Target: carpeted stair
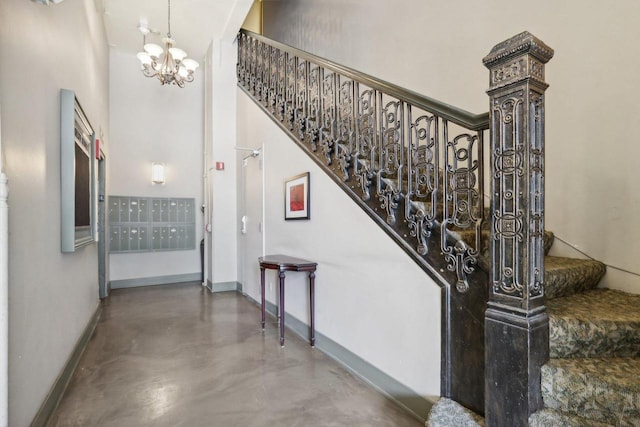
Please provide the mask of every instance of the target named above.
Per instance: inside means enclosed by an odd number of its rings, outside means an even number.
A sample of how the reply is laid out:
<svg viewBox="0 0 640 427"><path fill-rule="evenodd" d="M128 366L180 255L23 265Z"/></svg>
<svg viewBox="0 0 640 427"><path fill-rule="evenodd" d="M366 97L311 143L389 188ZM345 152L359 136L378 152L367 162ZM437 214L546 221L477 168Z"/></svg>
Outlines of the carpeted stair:
<svg viewBox="0 0 640 427"><path fill-rule="evenodd" d="M541 381L544 404L544 408L531 416L528 423L532 427L640 427L640 295L631 294L616 290L595 288L605 273L605 265L595 260L545 256L545 293L550 333L550 360L542 369ZM484 425L482 419L449 399L440 399L433 407L426 425L432 427L459 426L472 427ZM553 234L545 232L545 254L553 243ZM486 266L487 249L483 248L484 262L479 263ZM459 235L467 241L465 232Z"/></svg>
<svg viewBox="0 0 640 427"><path fill-rule="evenodd" d="M548 264L552 280L547 282L545 290L550 333L550 360L542 369L541 387L545 408L529 417L529 426L534 427L580 426L585 427L613 426L618 427L640 427L640 296L615 290L594 288L604 273L604 266L595 261L554 259ZM577 286L569 286L563 276L567 274L583 277Z"/></svg>
<svg viewBox="0 0 640 427"><path fill-rule="evenodd" d="M429 417L426 423L426 427L485 427L485 425L483 417L464 407L453 400L445 398L440 398L433 406L430 412Z"/></svg>

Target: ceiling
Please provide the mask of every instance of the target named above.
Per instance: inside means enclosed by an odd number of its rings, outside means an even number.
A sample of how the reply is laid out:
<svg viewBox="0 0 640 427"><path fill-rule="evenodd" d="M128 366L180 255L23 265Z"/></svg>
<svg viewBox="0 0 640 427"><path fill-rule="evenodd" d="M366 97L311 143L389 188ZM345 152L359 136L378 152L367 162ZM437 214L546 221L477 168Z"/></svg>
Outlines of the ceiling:
<svg viewBox="0 0 640 427"><path fill-rule="evenodd" d="M186 51L189 57L202 63L207 49L212 40L222 37L228 22L237 22L239 17L232 18L232 14L242 13L246 15L246 8L236 7L236 3L247 3L246 1L230 0L171 0L171 36L177 42L175 46ZM145 19L150 29L157 30L159 34L151 34L147 36L147 41L162 45L161 41L167 32L167 17L168 11L167 0L96 0L96 7L104 12L104 20L109 44L116 50L134 54L142 50L143 37L137 28L141 19ZM243 15L239 22L242 23Z"/></svg>

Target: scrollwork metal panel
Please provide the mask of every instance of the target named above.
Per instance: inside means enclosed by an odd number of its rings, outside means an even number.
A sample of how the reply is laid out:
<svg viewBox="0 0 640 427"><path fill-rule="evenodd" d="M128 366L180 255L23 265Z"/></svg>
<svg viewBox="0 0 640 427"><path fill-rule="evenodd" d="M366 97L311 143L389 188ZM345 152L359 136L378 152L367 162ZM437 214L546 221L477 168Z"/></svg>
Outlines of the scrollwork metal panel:
<svg viewBox="0 0 640 427"><path fill-rule="evenodd" d="M354 116L354 83L351 79L339 78L338 107L337 134L335 149L338 167L342 175L342 179L346 182L349 178L349 170L351 163L354 150L355 129Z"/></svg>
<svg viewBox="0 0 640 427"><path fill-rule="evenodd" d="M248 59L249 66L250 80L249 90L252 95L256 96L256 76L258 75L257 70L257 45L258 41L254 39L248 39L249 46L248 47L248 52L250 56Z"/></svg>
<svg viewBox="0 0 640 427"><path fill-rule="evenodd" d="M416 251L422 255L427 254L427 241L430 236L436 215L439 180L439 155L438 120L436 116L424 114L413 120L413 108L408 105L409 138L407 158L408 162L408 182L405 209L405 216L412 235L417 241Z"/></svg>
<svg viewBox="0 0 640 427"><path fill-rule="evenodd" d="M269 54L269 77L267 94L267 103L266 105L270 112L280 120L277 114L277 110L276 106L277 102L279 85L280 73L279 61L280 53L279 49L271 46Z"/></svg>
<svg viewBox="0 0 640 427"><path fill-rule="evenodd" d="M456 286L461 293L468 289L467 275L473 272L476 264L480 249L481 228L483 212L483 194L479 191L482 186L482 135L473 135L465 132L456 136L451 140L448 139L448 124L445 120L444 124L446 143L443 190L443 221L441 225L441 248L448 263L448 267L451 271L455 271L458 279ZM451 232L457 230L470 230L474 238L472 242L457 238Z"/></svg>
<svg viewBox="0 0 640 427"><path fill-rule="evenodd" d="M379 97L379 105L383 105L380 114L380 123L381 137L379 149L378 192L378 197L387 216L386 222L392 225L396 223L396 210L403 191L404 153L404 103L396 100L389 101L384 105L382 101L383 97L380 92Z"/></svg>
<svg viewBox="0 0 640 427"><path fill-rule="evenodd" d="M519 189L523 184L525 162L524 158L525 154L522 143L524 130L517 125L523 121L524 107L524 91L519 91L494 99L493 105L494 135L499 135L499 142L494 148L494 173L493 177L496 191L502 197L493 197L494 233L495 242L493 254L495 265L493 276L493 292L499 294L520 299L524 296L524 287L522 273L522 244L525 240L525 213L521 205L522 199Z"/></svg>
<svg viewBox="0 0 640 427"><path fill-rule="evenodd" d="M335 148L336 133L337 125L337 114L336 89L337 85L336 81L337 77L336 73L330 72L321 68L321 123L320 140L319 142L321 151L324 156L327 165L332 164L332 154Z"/></svg>
<svg viewBox="0 0 640 427"><path fill-rule="evenodd" d="M270 81L271 71L271 52L273 48L269 45L262 43L262 66L261 89L261 96L262 103L265 107L269 108Z"/></svg>
<svg viewBox="0 0 640 427"><path fill-rule="evenodd" d="M535 91L523 89L493 98L492 130L497 143L493 149L493 165L494 173L492 177L496 191L493 195L493 231L495 243L491 253L495 263L492 279L494 293L518 300L527 297L541 297L544 268L543 237L544 233L544 150L542 142L544 101L543 95ZM526 115L529 123L528 130L520 125L525 119ZM526 146L524 141L529 141L530 147Z"/></svg>
<svg viewBox="0 0 640 427"><path fill-rule="evenodd" d="M297 70L297 58L293 55L286 53L286 78L284 102L283 113L283 121L289 130L294 130L294 122L296 103L296 92L297 78L296 74Z"/></svg>
<svg viewBox="0 0 640 427"><path fill-rule="evenodd" d="M307 104L308 96L308 64L306 61L298 59L297 61L296 72L295 92L294 97L295 101L294 120L294 127L293 131L299 140L305 140L306 124L306 120L308 116L308 108Z"/></svg>
<svg viewBox="0 0 640 427"><path fill-rule="evenodd" d="M365 88L356 82L357 105L356 120L356 147L355 160L353 165L354 169L354 173L358 182L364 200L370 200L370 189L373 179L376 175L377 166L376 145L377 140L376 133L376 92L369 88Z"/></svg>
<svg viewBox="0 0 640 427"><path fill-rule="evenodd" d="M321 118L320 107L321 67L320 67L307 61L307 74L308 78L307 89L307 113L305 129L306 129L305 139L304 141L311 146L313 151L316 151L318 147L320 128L320 122Z"/></svg>
<svg viewBox="0 0 640 427"><path fill-rule="evenodd" d="M544 161L545 157L544 148L544 95L535 91L530 91L529 97L530 125L530 139L531 144L530 153L529 179L531 195L530 210L530 237L533 248L540 248L544 246ZM530 252L529 269L529 298L541 298L543 294L544 260L544 252L540 250L534 250ZM537 78L544 79L543 71L538 73Z"/></svg>

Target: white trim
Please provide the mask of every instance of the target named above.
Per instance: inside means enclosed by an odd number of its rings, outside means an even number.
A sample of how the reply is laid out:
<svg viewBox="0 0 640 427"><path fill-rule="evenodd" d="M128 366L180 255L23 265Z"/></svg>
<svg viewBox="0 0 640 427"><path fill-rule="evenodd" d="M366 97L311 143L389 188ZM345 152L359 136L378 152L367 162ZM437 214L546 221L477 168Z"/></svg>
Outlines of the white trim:
<svg viewBox="0 0 640 427"><path fill-rule="evenodd" d="M114 280L110 281L110 288L113 289L129 288L133 287L150 286L179 283L201 281L201 272L192 273L172 275L149 277L128 279Z"/></svg>
<svg viewBox="0 0 640 427"><path fill-rule="evenodd" d="M223 282L219 282L213 283L207 279L207 288L213 293L222 292L235 291L240 292L242 291L242 287L240 283L236 281Z"/></svg>

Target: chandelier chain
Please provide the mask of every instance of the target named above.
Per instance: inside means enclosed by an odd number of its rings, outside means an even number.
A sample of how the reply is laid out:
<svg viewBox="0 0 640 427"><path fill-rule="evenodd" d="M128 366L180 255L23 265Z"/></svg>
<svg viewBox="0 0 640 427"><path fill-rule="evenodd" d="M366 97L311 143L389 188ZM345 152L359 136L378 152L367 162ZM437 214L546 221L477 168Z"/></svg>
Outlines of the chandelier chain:
<svg viewBox="0 0 640 427"><path fill-rule="evenodd" d="M168 32L167 34L168 38L171 38L171 20L170 22L171 14L171 0L168 0Z"/></svg>

